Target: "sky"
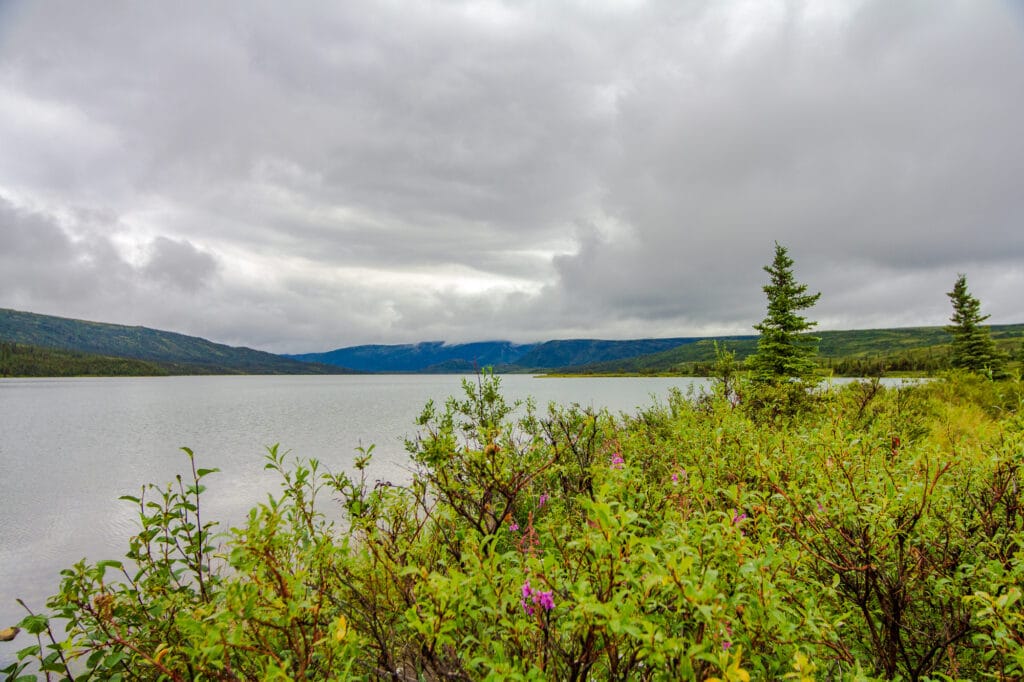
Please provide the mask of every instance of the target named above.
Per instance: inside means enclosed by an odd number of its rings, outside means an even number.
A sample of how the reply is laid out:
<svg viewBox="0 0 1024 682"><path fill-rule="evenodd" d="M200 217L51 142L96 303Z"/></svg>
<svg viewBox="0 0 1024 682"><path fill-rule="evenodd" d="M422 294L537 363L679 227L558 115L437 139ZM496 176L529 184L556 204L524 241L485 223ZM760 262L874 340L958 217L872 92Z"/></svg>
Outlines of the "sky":
<svg viewBox="0 0 1024 682"><path fill-rule="evenodd" d="M797 279L823 296L807 315L823 330L946 324L952 311L947 293L961 272L993 324L1024 322L1024 10L1020 0L711 0L365 1L285 3L274 0L156 3L0 0L0 307L90 320L153 327L276 352L313 352L366 343L747 335L766 314L765 284L776 241L788 249Z"/></svg>

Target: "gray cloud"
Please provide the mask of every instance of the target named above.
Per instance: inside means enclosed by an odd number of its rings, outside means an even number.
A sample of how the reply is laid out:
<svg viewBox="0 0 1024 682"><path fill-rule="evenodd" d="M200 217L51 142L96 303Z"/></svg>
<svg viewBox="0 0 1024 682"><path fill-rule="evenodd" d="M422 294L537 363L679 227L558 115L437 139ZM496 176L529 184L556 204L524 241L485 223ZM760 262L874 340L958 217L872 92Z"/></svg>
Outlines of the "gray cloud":
<svg viewBox="0 0 1024 682"><path fill-rule="evenodd" d="M775 239L791 247L799 277L824 295L814 313L829 328L943 323L948 316L945 292L962 271L996 323L1024 321L1018 290L1024 279L1024 203L1017 186L1024 173L1024 142L1017 123L1024 98L1024 16L1011 2L651 2L632 3L358 2L309 9L266 2L112 7L55 1L7 3L0 12L0 232L11 247L0 253L0 305L116 322L139 323L277 351L320 350L347 344L442 339L608 337L746 332L763 316L763 271Z"/></svg>
<svg viewBox="0 0 1024 682"><path fill-rule="evenodd" d="M196 292L204 288L217 269L217 263L214 257L201 251L187 241L177 241L164 237L159 237L151 243L149 259L142 271L144 276L160 284L167 284L187 292Z"/></svg>

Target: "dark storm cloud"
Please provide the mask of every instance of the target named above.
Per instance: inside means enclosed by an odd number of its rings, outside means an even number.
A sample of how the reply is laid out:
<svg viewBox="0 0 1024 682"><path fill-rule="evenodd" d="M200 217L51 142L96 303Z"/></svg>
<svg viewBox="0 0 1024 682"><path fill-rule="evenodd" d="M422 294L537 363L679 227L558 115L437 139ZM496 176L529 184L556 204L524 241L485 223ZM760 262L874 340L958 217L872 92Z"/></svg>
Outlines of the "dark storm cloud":
<svg viewBox="0 0 1024 682"><path fill-rule="evenodd" d="M824 294L814 313L831 328L944 323L955 273L964 271L995 322L1023 321L1024 308L1012 291L1024 285L1024 204L1017 186L1024 175L1024 141L1017 122L1024 99L1024 16L1009 1L863 2L636 2L632 3L358 2L312 7L266 2L110 6L59 1L7 3L0 24L0 189L4 240L1 306L167 328L275 350L317 350L350 343L451 339L674 335L748 331L763 314L762 286L774 239L790 247L799 278Z"/></svg>

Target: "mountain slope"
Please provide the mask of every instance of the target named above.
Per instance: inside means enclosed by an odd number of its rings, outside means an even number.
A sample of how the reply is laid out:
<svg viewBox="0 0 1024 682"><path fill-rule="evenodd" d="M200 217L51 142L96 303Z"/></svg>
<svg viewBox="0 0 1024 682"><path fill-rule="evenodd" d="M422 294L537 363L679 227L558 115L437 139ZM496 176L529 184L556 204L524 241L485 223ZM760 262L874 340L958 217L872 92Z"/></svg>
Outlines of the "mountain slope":
<svg viewBox="0 0 1024 682"><path fill-rule="evenodd" d="M359 371L376 372L403 372L438 371L433 369L448 366L457 371L472 371L473 367L513 365L533 345L517 345L507 341L481 342L449 345L439 341L412 344L394 345L366 345L342 348L322 353L310 353L284 356L300 361L345 366Z"/></svg>
<svg viewBox="0 0 1024 682"><path fill-rule="evenodd" d="M348 373L353 370L341 367L305 363L249 348L232 347L197 337L146 328L85 321L4 309L0 309L0 341L53 349L118 358L128 358L158 363L168 372L174 374L215 373L294 374Z"/></svg>
<svg viewBox="0 0 1024 682"><path fill-rule="evenodd" d="M327 352L286 356L299 360L342 365L363 371L376 372L463 372L487 366L506 371L544 370L626 358L665 350L697 340L690 338L613 341L587 339L557 340L533 344L516 344L506 341L495 341L448 345L442 342L430 342L402 345L370 345L341 348Z"/></svg>
<svg viewBox="0 0 1024 682"><path fill-rule="evenodd" d="M525 369L553 369L619 360L684 347L699 340L695 338L669 338L667 339L645 339L617 341L586 339L548 341L535 345L532 349L517 360L516 364Z"/></svg>

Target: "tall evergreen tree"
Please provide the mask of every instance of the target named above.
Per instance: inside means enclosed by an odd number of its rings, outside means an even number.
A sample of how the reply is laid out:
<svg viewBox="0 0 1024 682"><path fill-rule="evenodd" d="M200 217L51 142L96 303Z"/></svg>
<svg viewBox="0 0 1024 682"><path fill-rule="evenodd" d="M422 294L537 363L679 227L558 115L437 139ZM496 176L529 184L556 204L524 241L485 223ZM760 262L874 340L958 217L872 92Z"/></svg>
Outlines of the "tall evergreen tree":
<svg viewBox="0 0 1024 682"><path fill-rule="evenodd" d="M955 367L978 373L987 374L1000 379L1005 373L1005 357L995 345L991 338L989 328L980 324L988 319L990 315L982 315L980 311L980 302L968 292L965 274L959 274L952 292L946 292L953 305L952 325L946 326L946 331L952 335L951 352L951 364Z"/></svg>
<svg viewBox="0 0 1024 682"><path fill-rule="evenodd" d="M793 273L793 260L788 256L786 248L775 242L775 261L764 269L770 276L770 283L762 287L768 298L767 317L759 324L753 327L760 332L756 353L750 358L757 379L763 381L774 381L785 378L805 378L813 372L819 339L805 333L817 324L799 315L798 311L812 307L820 297L821 293L807 294L807 286L796 282Z"/></svg>

